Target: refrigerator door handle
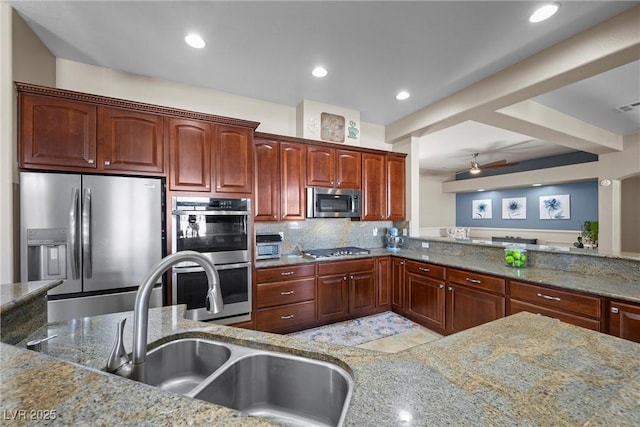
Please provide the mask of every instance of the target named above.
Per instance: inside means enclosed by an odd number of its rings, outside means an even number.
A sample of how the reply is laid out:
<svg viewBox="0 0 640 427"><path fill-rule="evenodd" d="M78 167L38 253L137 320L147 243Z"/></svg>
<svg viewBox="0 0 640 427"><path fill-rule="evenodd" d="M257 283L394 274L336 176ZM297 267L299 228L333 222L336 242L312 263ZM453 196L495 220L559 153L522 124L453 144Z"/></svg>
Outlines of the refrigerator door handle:
<svg viewBox="0 0 640 427"><path fill-rule="evenodd" d="M91 188L85 188L84 190L82 208L82 235L83 255L84 277L87 278L92 278L92 261L91 238Z"/></svg>
<svg viewBox="0 0 640 427"><path fill-rule="evenodd" d="M79 279L79 267L78 244L78 217L79 195L79 188L74 188L73 190L69 215L69 239L71 258L70 262L71 266L72 279L76 280Z"/></svg>

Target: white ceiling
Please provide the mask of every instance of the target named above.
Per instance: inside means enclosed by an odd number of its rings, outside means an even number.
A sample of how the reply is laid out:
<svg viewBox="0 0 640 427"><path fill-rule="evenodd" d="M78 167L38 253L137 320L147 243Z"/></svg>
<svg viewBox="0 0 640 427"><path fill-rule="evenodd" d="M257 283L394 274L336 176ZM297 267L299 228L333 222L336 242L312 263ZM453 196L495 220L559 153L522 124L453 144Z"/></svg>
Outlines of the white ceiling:
<svg viewBox="0 0 640 427"><path fill-rule="evenodd" d="M361 111L362 121L386 125L634 6L640 1L564 1L555 17L534 26L526 20L540 2L520 1L487 2L427 1L318 2L228 1L189 2L175 1L108 1L9 1L56 57L199 86L292 106L306 99ZM640 131L640 112L624 116L615 107L640 100L640 61L535 98L538 102L623 136ZM437 153L422 158L423 167L456 170L468 165L471 152L487 153L480 161L485 164L498 157L517 161L571 150L547 142L535 141L505 149L516 142L531 141L532 137L469 122L429 135L430 139L441 141ZM183 38L190 31L198 31L208 43L205 49L195 50L184 45ZM329 76L320 80L311 76L310 70L320 63L329 70ZM400 89L411 91L410 99L401 103L393 98Z"/></svg>

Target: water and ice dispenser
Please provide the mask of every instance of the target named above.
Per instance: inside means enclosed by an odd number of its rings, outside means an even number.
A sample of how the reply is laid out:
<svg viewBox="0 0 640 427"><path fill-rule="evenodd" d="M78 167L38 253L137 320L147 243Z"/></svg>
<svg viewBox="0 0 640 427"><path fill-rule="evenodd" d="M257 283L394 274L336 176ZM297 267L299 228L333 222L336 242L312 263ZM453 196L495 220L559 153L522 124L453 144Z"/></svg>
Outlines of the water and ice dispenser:
<svg viewBox="0 0 640 427"><path fill-rule="evenodd" d="M66 279L67 275L66 268L67 242L67 236L68 230L65 228L52 228L48 229L27 229L27 280L31 281L55 279Z"/></svg>

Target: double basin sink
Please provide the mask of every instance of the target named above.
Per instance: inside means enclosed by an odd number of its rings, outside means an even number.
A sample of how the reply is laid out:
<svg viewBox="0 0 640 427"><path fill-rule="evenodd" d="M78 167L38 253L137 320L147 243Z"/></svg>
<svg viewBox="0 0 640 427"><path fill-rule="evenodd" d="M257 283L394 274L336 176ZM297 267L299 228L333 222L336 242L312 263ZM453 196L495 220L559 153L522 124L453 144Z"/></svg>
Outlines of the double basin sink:
<svg viewBox="0 0 640 427"><path fill-rule="evenodd" d="M268 418L274 421L294 425L339 426L344 420L352 393L353 381L350 375L340 367L331 363L283 353L260 350L233 344L197 338L183 338L165 343L149 352L146 358L146 383L161 389L238 410L247 414Z"/></svg>

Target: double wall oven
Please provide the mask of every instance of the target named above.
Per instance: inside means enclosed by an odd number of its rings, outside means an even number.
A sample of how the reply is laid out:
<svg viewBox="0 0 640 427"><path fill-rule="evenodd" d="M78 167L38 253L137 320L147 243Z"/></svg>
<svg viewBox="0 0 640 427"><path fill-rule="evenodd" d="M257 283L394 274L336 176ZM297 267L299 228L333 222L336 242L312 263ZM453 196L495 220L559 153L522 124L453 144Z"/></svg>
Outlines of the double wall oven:
<svg viewBox="0 0 640 427"><path fill-rule="evenodd" d="M191 250L199 252L211 259L219 273L224 308L221 313L215 314L208 313L205 308L205 297L208 287L206 275L201 267L193 263L187 262L176 265L172 270L172 300L174 304L187 304L186 317L193 320L212 320L217 323L228 324L251 320L251 267L250 226L251 212L249 199L228 199L178 196L172 198L172 252Z"/></svg>

